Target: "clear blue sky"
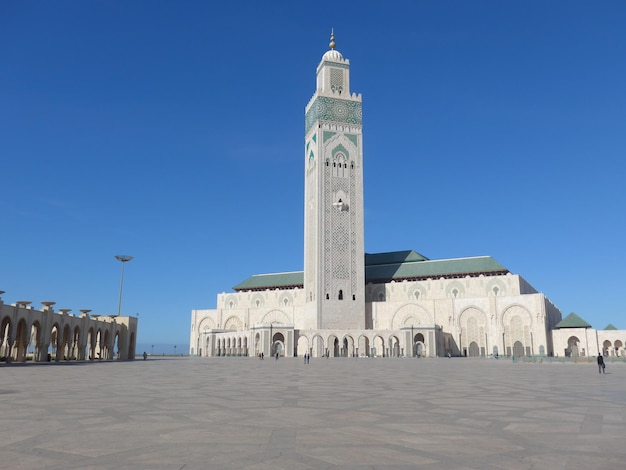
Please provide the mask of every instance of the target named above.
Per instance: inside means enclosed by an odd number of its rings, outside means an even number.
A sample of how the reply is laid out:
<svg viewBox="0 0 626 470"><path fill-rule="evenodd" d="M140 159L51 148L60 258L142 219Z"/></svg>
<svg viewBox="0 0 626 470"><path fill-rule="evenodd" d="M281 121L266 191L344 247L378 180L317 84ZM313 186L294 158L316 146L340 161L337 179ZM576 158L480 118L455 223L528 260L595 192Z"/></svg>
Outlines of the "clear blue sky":
<svg viewBox="0 0 626 470"><path fill-rule="evenodd" d="M599 329L611 322L624 329L626 170L626 1L399 1L371 2L231 1L77 1L0 1L0 142L1 286L4 302L55 300L58 308L89 309L101 314L116 313L121 266L112 256L125 253L136 258L126 265L122 314L140 314L139 344L188 344L191 309L215 308L216 296L252 274L303 269L303 146L304 108L315 89L315 69L327 47L331 27L335 28L338 51L351 60L351 90L364 94L365 244L368 252L414 249L432 259L489 255L547 295L566 315L573 310Z"/></svg>

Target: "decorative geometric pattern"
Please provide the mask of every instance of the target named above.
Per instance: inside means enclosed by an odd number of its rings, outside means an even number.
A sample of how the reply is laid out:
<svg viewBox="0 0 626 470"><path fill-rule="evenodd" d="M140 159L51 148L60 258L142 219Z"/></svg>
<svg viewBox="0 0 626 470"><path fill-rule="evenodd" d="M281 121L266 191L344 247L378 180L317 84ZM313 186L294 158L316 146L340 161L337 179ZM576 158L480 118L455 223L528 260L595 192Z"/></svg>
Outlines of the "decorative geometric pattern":
<svg viewBox="0 0 626 470"><path fill-rule="evenodd" d="M215 329L216 325L214 321L209 317L205 317L200 323L198 327L198 332L202 332L205 330L211 329Z"/></svg>
<svg viewBox="0 0 626 470"><path fill-rule="evenodd" d="M338 68L330 68L330 80L331 90L340 94L343 90L343 71Z"/></svg>
<svg viewBox="0 0 626 470"><path fill-rule="evenodd" d="M362 125L362 102L318 96L310 107L306 114L305 123L305 134L308 134L309 131L317 121L326 121Z"/></svg>
<svg viewBox="0 0 626 470"><path fill-rule="evenodd" d="M336 279L348 280L350 276L347 255L350 242L346 225L347 219L344 212L336 211L338 220L332 231L333 237L333 242L335 255L333 259L333 277Z"/></svg>
<svg viewBox="0 0 626 470"><path fill-rule="evenodd" d="M261 323L268 324L268 323L275 324L290 324L289 317L285 312L278 310L272 310L265 315L262 319Z"/></svg>
<svg viewBox="0 0 626 470"><path fill-rule="evenodd" d="M323 61L321 65L321 67L335 67L349 69L349 65L347 64L343 64L335 62Z"/></svg>
<svg viewBox="0 0 626 470"><path fill-rule="evenodd" d="M243 323L239 318L235 316L230 316L232 317L228 318L224 324L224 329L227 330L236 330L238 331L243 330Z"/></svg>
<svg viewBox="0 0 626 470"><path fill-rule="evenodd" d="M399 309L392 318L390 327L393 329L398 329L404 326L409 326L428 325L433 323L432 314L428 312L422 307L412 304L407 304Z"/></svg>
<svg viewBox="0 0 626 470"><path fill-rule="evenodd" d="M351 287L352 293L358 293L364 286L357 286L357 259L361 256L357 251L357 237L356 233L357 219L357 211L355 207L349 212L350 218L350 239L351 243L350 250L350 263L352 275L351 280ZM356 188L356 171L350 171L349 189L350 193L350 201L357 201Z"/></svg>
<svg viewBox="0 0 626 470"><path fill-rule="evenodd" d="M333 148L332 153L334 159L342 158L344 161L349 154L347 150L343 145L340 144ZM340 158L338 154L342 154Z"/></svg>
<svg viewBox="0 0 626 470"><path fill-rule="evenodd" d="M482 346L483 345L480 337L479 336L479 332L478 323L475 317L468 318L467 327L467 344L472 343L470 342L475 342Z"/></svg>
<svg viewBox="0 0 626 470"><path fill-rule="evenodd" d="M332 205L331 176L331 167L328 165L324 165L324 170L322 194L324 198L324 206L325 211L324 216L324 236L325 246L323 247L324 259L324 292L330 294L332 287L332 278L331 274L332 260L332 255L331 220L332 216L331 210L334 209Z"/></svg>

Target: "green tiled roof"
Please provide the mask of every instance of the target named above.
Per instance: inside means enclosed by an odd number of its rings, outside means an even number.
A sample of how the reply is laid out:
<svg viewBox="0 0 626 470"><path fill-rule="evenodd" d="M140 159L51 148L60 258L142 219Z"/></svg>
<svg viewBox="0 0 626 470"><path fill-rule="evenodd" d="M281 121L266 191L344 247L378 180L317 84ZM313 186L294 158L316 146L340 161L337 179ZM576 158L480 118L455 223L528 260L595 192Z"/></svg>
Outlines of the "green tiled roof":
<svg viewBox="0 0 626 470"><path fill-rule="evenodd" d="M414 250L374 254L365 254L365 274L366 282L384 283L393 280L413 280L444 277L463 277L467 275L476 276L482 274L490 275L505 274L509 271L492 258L488 256L438 260L429 260ZM259 290L296 287L303 287L304 275L302 271L296 272L254 275L233 287L234 291L251 290Z"/></svg>
<svg viewBox="0 0 626 470"><path fill-rule="evenodd" d="M617 330L617 329L614 325L610 323L611 324L609 324L603 329L606 330Z"/></svg>
<svg viewBox="0 0 626 470"><path fill-rule="evenodd" d="M256 275L250 277L244 281L233 287L233 289L237 291L244 290L257 290L275 288L303 287L304 272L287 272L285 273L280 273Z"/></svg>
<svg viewBox="0 0 626 470"><path fill-rule="evenodd" d="M392 280L415 279L422 279L444 277L463 277L466 275L493 274L505 274L509 271L492 258L488 256L479 257L435 260L412 261L373 265L366 266L366 282L389 282Z"/></svg>
<svg viewBox="0 0 626 470"><path fill-rule="evenodd" d="M365 265L368 266L415 261L424 261L429 259L413 250L408 250L406 251L400 251L383 253L371 254L365 253Z"/></svg>
<svg viewBox="0 0 626 470"><path fill-rule="evenodd" d="M558 323L554 327L558 329L561 328L591 328L591 325L589 324L579 316L572 312Z"/></svg>

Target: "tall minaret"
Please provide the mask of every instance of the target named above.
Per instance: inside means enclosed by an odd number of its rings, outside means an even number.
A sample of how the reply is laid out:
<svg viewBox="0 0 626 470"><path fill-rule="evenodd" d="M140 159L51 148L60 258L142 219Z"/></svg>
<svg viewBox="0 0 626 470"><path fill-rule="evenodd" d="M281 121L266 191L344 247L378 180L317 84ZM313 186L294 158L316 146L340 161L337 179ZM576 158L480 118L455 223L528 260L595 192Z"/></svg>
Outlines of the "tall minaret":
<svg viewBox="0 0 626 470"><path fill-rule="evenodd" d="M304 289L306 297L304 329L363 329L365 325L365 307L363 187L362 132L362 95L350 94L350 64L336 48L333 31L331 35L330 50L326 52L317 68L317 89L306 108L305 131L305 196Z"/></svg>

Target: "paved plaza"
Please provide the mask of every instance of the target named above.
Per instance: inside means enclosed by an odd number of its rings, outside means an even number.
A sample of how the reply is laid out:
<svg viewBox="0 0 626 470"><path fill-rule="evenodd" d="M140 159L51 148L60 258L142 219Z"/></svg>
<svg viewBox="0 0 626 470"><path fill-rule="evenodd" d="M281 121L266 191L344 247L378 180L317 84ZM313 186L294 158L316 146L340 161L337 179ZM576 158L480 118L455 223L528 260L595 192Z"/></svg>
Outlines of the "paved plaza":
<svg viewBox="0 0 626 470"><path fill-rule="evenodd" d="M595 364L514 363L509 359L314 359L306 366L301 359L193 358L164 358L143 361L0 366L0 469L28 469L290 469L608 469L623 468L626 457L626 363L608 363L606 375L599 375Z"/></svg>

